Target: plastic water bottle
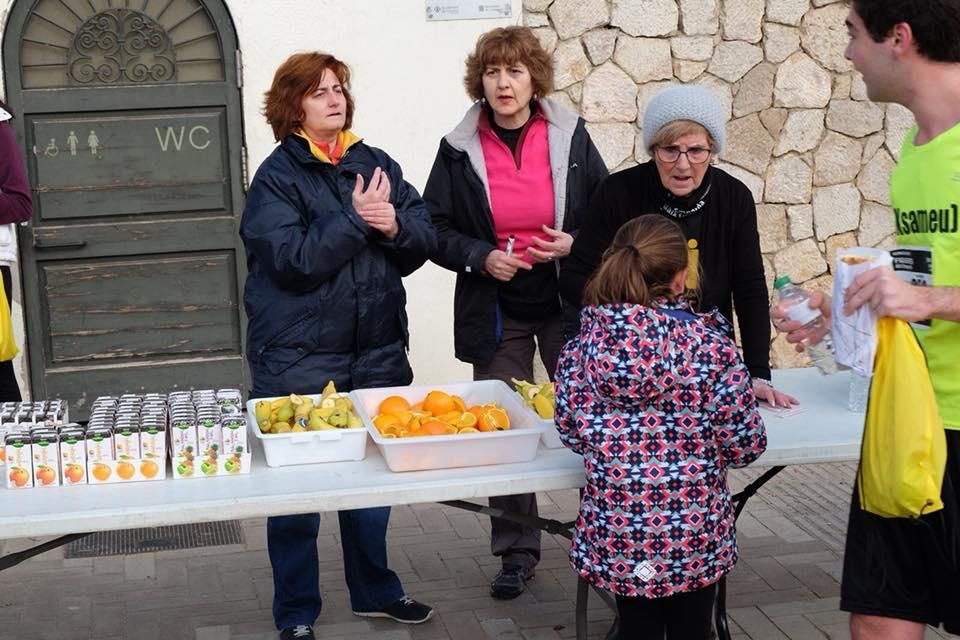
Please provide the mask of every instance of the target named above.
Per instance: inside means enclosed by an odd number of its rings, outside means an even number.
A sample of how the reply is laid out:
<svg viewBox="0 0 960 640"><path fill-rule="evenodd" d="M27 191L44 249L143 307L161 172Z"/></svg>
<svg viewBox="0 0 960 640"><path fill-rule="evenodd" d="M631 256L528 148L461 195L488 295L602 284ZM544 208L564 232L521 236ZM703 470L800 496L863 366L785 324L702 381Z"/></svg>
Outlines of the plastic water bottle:
<svg viewBox="0 0 960 640"><path fill-rule="evenodd" d="M871 375L863 375L851 369L850 374L850 379L848 401L848 407L851 412L855 412L862 413L866 411L872 377Z"/></svg>
<svg viewBox="0 0 960 640"><path fill-rule="evenodd" d="M788 320L800 322L803 328L810 329L818 329L823 327L825 322L820 309L811 309L807 303L810 296L809 292L804 289L793 284L787 275L777 278L774 284L778 304L783 310ZM832 374L837 372L837 366L833 356L832 342L828 331L820 341L815 344L804 343L805 349L813 364L824 374Z"/></svg>

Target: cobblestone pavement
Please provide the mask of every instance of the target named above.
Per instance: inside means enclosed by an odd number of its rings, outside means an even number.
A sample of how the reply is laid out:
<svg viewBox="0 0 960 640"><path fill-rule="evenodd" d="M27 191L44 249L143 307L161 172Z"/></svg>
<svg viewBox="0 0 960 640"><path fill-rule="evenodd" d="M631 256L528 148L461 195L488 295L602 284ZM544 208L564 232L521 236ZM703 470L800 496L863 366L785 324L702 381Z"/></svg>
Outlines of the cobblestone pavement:
<svg viewBox="0 0 960 640"><path fill-rule="evenodd" d="M0 640L120 640L273 640L276 636L271 617L272 586L263 520L243 521L244 544L110 557L64 559L62 549L49 552L0 574ZM566 561L567 540L545 534L543 559L527 592L512 602L492 601L487 587L498 567L488 548L489 521L485 517L432 503L394 508L389 536L391 562L409 594L436 607L437 615L429 623L410 627L383 620L360 619L351 614L343 579L337 527L326 517L319 540L324 608L315 631L324 640L551 640L574 637L574 605L576 581ZM728 604L733 638L759 640L848 638L846 615L837 610L843 538L854 464L825 464L790 467L767 484L750 502L739 523L742 559L729 580ZM538 496L543 516L572 520L578 500L576 491L556 491ZM590 603L590 638L603 639L613 616L595 596ZM734 472L730 482L736 489L760 474L762 468ZM3 554L33 546L36 540L3 541ZM928 628L927 638L953 637Z"/></svg>

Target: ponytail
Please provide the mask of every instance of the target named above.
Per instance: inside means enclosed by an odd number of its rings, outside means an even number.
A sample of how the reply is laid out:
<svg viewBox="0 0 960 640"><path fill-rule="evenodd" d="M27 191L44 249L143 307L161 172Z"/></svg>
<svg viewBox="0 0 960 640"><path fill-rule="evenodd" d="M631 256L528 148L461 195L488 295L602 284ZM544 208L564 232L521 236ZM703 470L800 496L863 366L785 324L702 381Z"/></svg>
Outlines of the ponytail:
<svg viewBox="0 0 960 640"><path fill-rule="evenodd" d="M687 246L683 232L675 222L656 214L647 214L628 221L617 232L610 247L605 251L601 263L585 287L582 303L588 306L623 303L649 306L654 299L662 297L674 298L672 286L676 274L688 266Z"/></svg>

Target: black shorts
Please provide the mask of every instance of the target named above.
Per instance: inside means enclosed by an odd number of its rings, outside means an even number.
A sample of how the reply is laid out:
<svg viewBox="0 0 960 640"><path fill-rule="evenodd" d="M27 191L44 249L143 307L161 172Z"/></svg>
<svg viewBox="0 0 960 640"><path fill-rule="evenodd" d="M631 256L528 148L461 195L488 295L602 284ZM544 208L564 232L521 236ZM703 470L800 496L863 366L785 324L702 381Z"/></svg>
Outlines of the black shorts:
<svg viewBox="0 0 960 640"><path fill-rule="evenodd" d="M880 517L860 509L857 487L855 483L848 524L842 579L840 608L847 612L907 620L937 626L942 624L945 630L955 635L960 632L960 489L960 431L947 429L947 462L942 491L944 509L916 519Z"/></svg>

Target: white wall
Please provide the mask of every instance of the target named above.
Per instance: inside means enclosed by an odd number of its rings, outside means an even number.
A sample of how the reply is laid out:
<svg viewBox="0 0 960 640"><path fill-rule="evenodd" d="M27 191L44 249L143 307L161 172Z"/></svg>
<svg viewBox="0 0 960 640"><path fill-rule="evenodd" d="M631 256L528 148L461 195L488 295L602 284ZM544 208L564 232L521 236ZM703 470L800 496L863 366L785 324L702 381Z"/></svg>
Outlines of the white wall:
<svg viewBox="0 0 960 640"><path fill-rule="evenodd" d="M408 181L422 191L441 137L459 121L469 102L462 87L464 60L479 34L492 28L520 22L521 0L512 0L514 19L426 22L424 1L418 0L225 0L235 24L244 67L243 112L250 176L273 148L272 133L260 113L263 95L277 66L292 52L325 49L351 65L356 109L353 130L370 144L384 149L403 167ZM452 317L453 275L430 264L405 280L408 293L408 311L411 322L411 357L418 385L470 379L470 367L453 359ZM13 0L0 0L0 24L4 25ZM22 332L22 312L13 311Z"/></svg>

